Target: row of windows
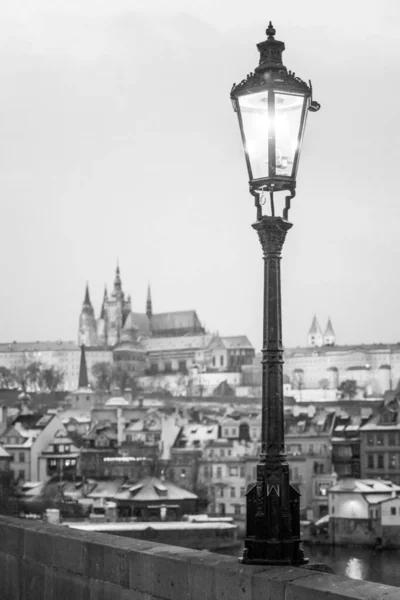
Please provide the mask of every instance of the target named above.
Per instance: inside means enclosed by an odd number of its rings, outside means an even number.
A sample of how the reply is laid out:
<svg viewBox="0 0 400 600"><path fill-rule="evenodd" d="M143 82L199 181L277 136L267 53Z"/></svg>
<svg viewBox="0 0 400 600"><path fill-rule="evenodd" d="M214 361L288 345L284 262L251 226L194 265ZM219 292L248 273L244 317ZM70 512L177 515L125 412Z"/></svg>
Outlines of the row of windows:
<svg viewBox="0 0 400 600"><path fill-rule="evenodd" d="M16 453L8 451L11 457L11 461L17 461L21 463L25 462L25 453L23 452Z"/></svg>
<svg viewBox="0 0 400 600"><path fill-rule="evenodd" d="M76 459L67 459L63 461L62 460L64 468L65 467L74 466L76 465ZM51 459L49 462L49 466L52 467L57 467L57 462L59 462L55 459Z"/></svg>
<svg viewBox="0 0 400 600"><path fill-rule="evenodd" d="M391 431L387 432L368 432L367 437L367 445L372 446L378 446L383 445L396 446L400 445L400 432Z"/></svg>
<svg viewBox="0 0 400 600"><path fill-rule="evenodd" d="M367 456L367 468L370 469L378 468L379 469L385 469L385 454L377 454L369 453ZM388 456L388 460L387 467L390 469L400 469L400 453L390 453L386 456Z"/></svg>
<svg viewBox="0 0 400 600"><path fill-rule="evenodd" d="M225 488L221 487L217 488L215 496L219 497L224 497L225 495ZM229 496L232 498L238 497L236 495L236 488L234 487L230 487L229 490ZM245 497L246 490L245 487L240 487L240 489L239 493L240 497Z"/></svg>
<svg viewBox="0 0 400 600"><path fill-rule="evenodd" d="M228 473L229 477L245 477L245 468L242 464L240 467L236 466L228 467ZM207 478L213 476L213 467L205 466L203 469L204 477ZM217 466L215 474L216 478L221 478L223 473L222 466Z"/></svg>

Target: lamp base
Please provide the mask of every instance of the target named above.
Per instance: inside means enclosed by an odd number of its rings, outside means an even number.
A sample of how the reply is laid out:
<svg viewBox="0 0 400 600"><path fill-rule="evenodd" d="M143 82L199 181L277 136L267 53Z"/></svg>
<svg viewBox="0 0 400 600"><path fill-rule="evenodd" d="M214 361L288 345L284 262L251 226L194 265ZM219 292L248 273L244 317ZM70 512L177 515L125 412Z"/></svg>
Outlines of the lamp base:
<svg viewBox="0 0 400 600"><path fill-rule="evenodd" d="M297 538L293 538L289 540L280 541L247 539L245 542L246 546L243 552L243 556L239 558L239 562L243 564L264 565L287 566L299 566L306 565L310 562L304 555L304 551L300 548L301 540Z"/></svg>

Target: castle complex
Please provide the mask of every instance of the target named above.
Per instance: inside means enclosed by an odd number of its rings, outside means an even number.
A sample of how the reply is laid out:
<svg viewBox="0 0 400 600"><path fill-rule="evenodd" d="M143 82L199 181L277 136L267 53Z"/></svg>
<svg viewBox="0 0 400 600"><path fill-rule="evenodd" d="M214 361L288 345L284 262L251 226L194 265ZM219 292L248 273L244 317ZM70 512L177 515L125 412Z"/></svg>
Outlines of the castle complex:
<svg viewBox="0 0 400 600"><path fill-rule="evenodd" d="M131 310L131 295L125 296L122 286L119 266L117 266L113 289L109 296L106 287L99 317L95 318L95 313L90 298L88 285L87 285L83 304L79 320L79 326L78 345L84 344L87 348L100 347L114 347L123 342L135 343L146 337L173 337L204 334L205 332L194 310L153 314L150 286L149 285L145 313L136 313Z"/></svg>
<svg viewBox="0 0 400 600"><path fill-rule="evenodd" d="M332 323L329 318L324 332L320 326L315 315L308 334L308 345L304 347L289 348L285 349L285 358L284 371L294 387L308 389L323 387L335 389L345 380L355 380L360 388L364 389L367 395L381 395L387 390L393 389L399 384L400 376L400 344L374 344L338 345Z"/></svg>

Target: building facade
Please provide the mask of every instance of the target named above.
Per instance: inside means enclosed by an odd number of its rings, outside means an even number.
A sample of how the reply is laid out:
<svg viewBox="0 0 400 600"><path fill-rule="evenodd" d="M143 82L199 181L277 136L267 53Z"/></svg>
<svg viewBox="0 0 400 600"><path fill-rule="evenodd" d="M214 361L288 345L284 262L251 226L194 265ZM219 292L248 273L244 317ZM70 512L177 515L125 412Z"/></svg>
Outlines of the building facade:
<svg viewBox="0 0 400 600"><path fill-rule="evenodd" d="M286 348L284 355L284 373L295 388L300 389L337 389L341 383L347 380L355 380L361 394L369 396L382 396L384 392L395 388L400 380L400 344L378 344L338 345L335 333L330 318L324 331L322 330L315 316L308 334L308 345L294 348Z"/></svg>

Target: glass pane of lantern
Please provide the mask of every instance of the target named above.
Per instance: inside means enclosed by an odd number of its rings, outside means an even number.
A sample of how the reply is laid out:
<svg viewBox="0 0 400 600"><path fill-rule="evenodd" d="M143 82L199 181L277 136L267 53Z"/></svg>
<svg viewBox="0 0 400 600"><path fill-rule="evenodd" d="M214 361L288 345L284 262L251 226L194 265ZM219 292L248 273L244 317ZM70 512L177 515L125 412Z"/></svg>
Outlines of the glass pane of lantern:
<svg viewBox="0 0 400 600"><path fill-rule="evenodd" d="M302 96L283 94L276 94L275 99L275 131L276 147L276 175L290 176L294 175L293 168L296 155L299 148L299 139L303 106L306 99Z"/></svg>
<svg viewBox="0 0 400 600"><path fill-rule="evenodd" d="M250 178L255 179L269 177L268 144L268 131L269 127L268 118L268 91L243 96L238 96L244 136L245 149L250 162L252 174Z"/></svg>

